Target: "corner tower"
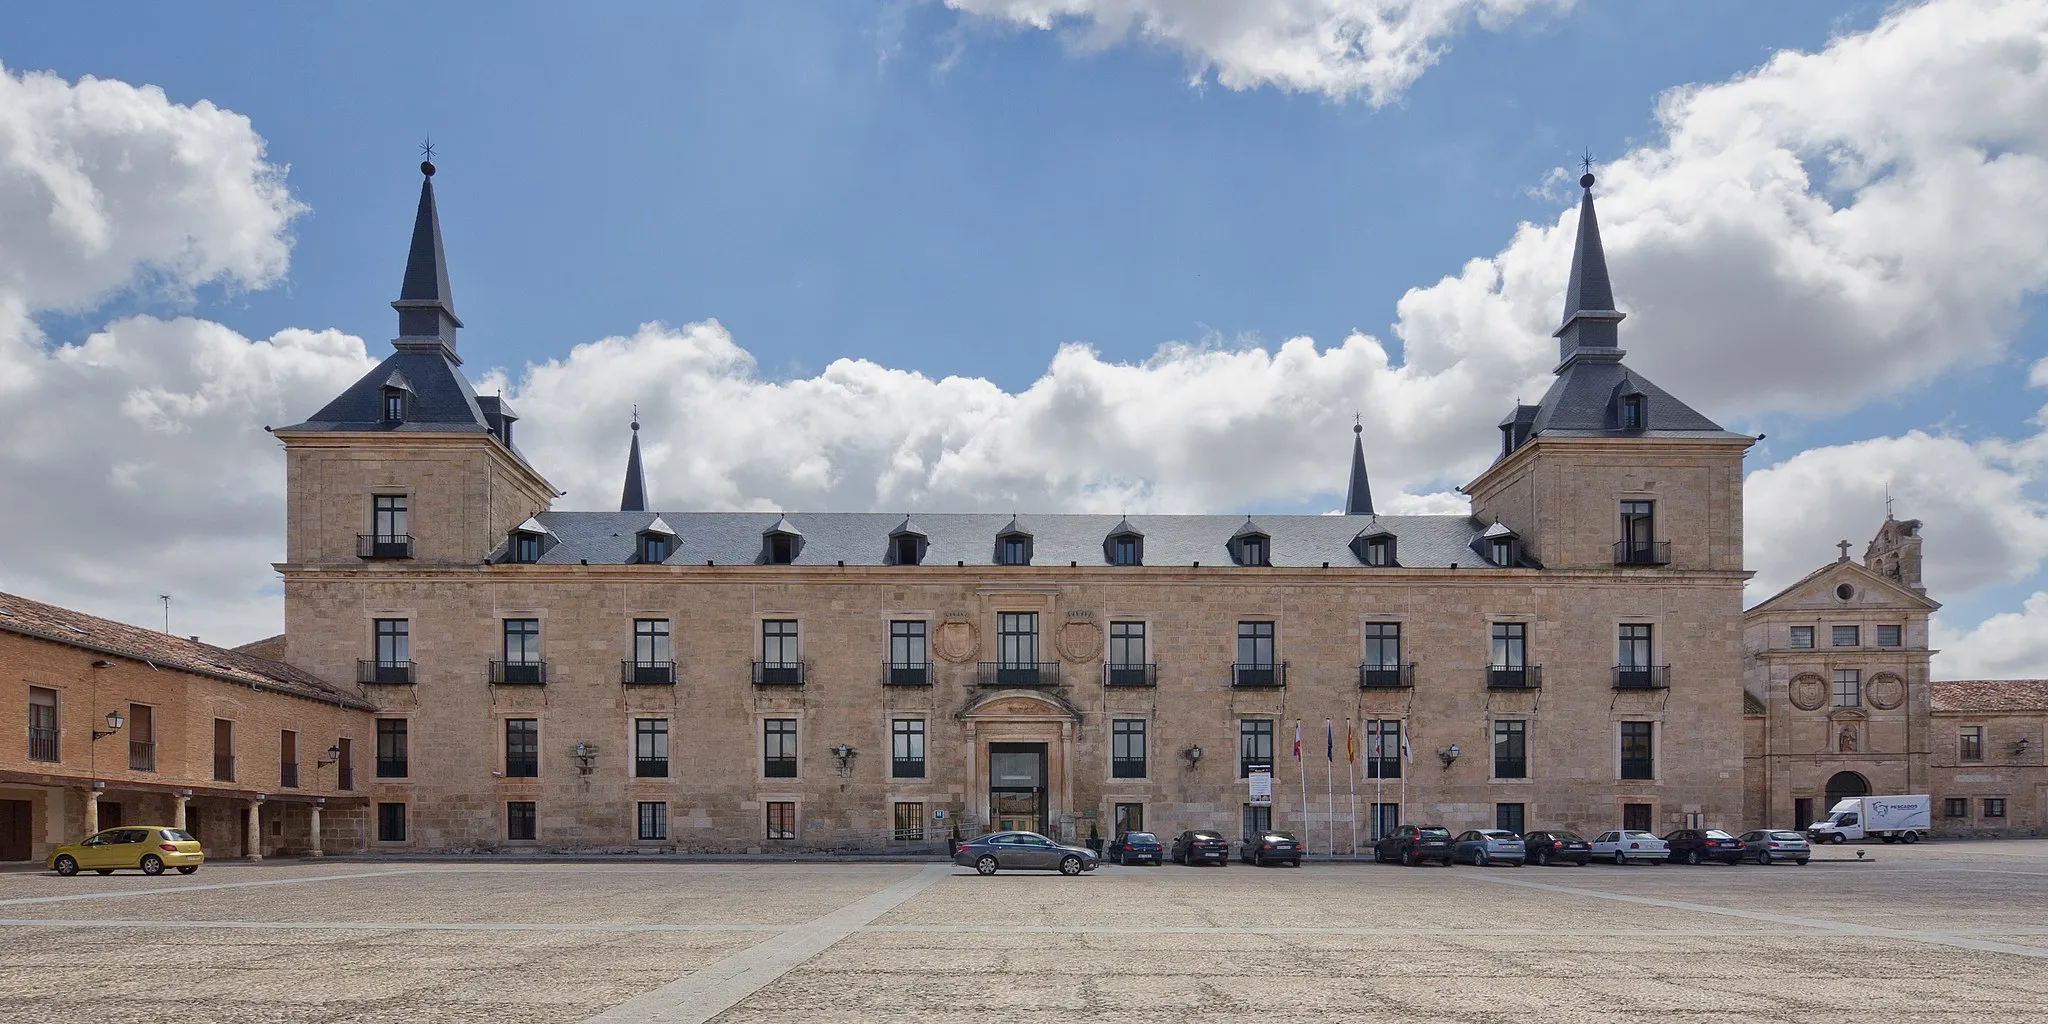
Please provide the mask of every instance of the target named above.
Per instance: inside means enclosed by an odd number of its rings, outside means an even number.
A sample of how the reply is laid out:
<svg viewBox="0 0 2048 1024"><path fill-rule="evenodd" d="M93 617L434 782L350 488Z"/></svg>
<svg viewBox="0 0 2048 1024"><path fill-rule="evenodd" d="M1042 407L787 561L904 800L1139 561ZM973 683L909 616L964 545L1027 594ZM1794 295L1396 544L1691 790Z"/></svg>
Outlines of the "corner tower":
<svg viewBox="0 0 2048 1024"><path fill-rule="evenodd" d="M290 585L295 570L331 572L343 566L386 571L424 564L478 564L520 522L548 508L556 491L513 446L514 411L499 397L479 397L459 369L456 334L463 324L454 311L433 183L434 164L423 161L419 200L399 298L391 304L399 316L392 354L304 422L271 431L285 445L287 476L287 551L280 569Z"/></svg>
<svg viewBox="0 0 2048 1024"><path fill-rule="evenodd" d="M1626 315L1617 310L1592 196L1593 174L1580 178L1583 191L1572 263L1557 337L1560 357L1553 384L1536 406L1519 406L1500 423L1501 447L1496 462L1465 487L1477 518L1504 524L1516 534L1528 559L1547 568L1668 568L1740 572L1742 568L1742 460L1753 438L1726 430L1625 365L1617 327Z"/></svg>

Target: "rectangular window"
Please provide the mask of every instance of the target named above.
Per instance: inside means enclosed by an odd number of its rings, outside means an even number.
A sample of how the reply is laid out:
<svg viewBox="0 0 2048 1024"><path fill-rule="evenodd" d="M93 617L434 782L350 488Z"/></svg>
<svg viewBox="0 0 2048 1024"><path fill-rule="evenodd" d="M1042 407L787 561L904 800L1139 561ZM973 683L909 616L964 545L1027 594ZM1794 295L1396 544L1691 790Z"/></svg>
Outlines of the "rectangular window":
<svg viewBox="0 0 2048 1024"><path fill-rule="evenodd" d="M298 733L291 730L283 730L280 735L280 786L284 788L297 788L299 784Z"/></svg>
<svg viewBox="0 0 2048 1024"><path fill-rule="evenodd" d="M906 534L894 537L893 542L896 565L917 565L921 563L920 537Z"/></svg>
<svg viewBox="0 0 2048 1024"><path fill-rule="evenodd" d="M1365 659L1368 670L1398 670L1401 666L1401 627L1399 623L1378 622L1365 624Z"/></svg>
<svg viewBox="0 0 2048 1024"><path fill-rule="evenodd" d="M1654 755L1653 722L1625 721L1620 723L1621 753L1620 777L1625 780L1654 780Z"/></svg>
<svg viewBox="0 0 2048 1024"><path fill-rule="evenodd" d="M1371 803L1369 812L1372 830L1370 837L1374 842L1392 833L1400 825L1400 804L1395 802Z"/></svg>
<svg viewBox="0 0 2048 1024"><path fill-rule="evenodd" d="M525 532L517 532L512 535L511 544L511 560L516 563L525 564L538 563L542 553L543 542L541 535Z"/></svg>
<svg viewBox="0 0 2048 1024"><path fill-rule="evenodd" d="M661 841L668 839L667 818L667 806L666 802L644 801L637 804L637 838L642 841Z"/></svg>
<svg viewBox="0 0 2048 1024"><path fill-rule="evenodd" d="M1241 541L1241 564L1249 566L1264 566L1268 564L1267 543L1264 537L1248 537Z"/></svg>
<svg viewBox="0 0 2048 1024"><path fill-rule="evenodd" d="M1365 545L1365 564L1377 567L1387 567L1394 565L1394 543L1392 537L1382 536L1367 538Z"/></svg>
<svg viewBox="0 0 2048 1024"><path fill-rule="evenodd" d="M1655 562L1654 503L1649 501L1622 501L1620 505L1623 555L1622 562L1637 564Z"/></svg>
<svg viewBox="0 0 2048 1024"><path fill-rule="evenodd" d="M1109 625L1109 662L1112 667L1140 667L1148 663L1147 649L1146 624L1141 621L1112 621Z"/></svg>
<svg viewBox="0 0 2048 1024"><path fill-rule="evenodd" d="M1038 645L1038 615L1031 612L998 612L998 662L1000 666L1035 668L1039 662Z"/></svg>
<svg viewBox="0 0 2048 1024"><path fill-rule="evenodd" d="M403 495L375 495L373 499L373 540L380 544L403 543L409 533L407 497Z"/></svg>
<svg viewBox="0 0 2048 1024"><path fill-rule="evenodd" d="M1491 624L1491 668L1496 671L1520 671L1526 667L1527 626L1523 623L1506 623L1499 622Z"/></svg>
<svg viewBox="0 0 2048 1024"><path fill-rule="evenodd" d="M766 839L771 840L794 840L796 836L795 802L767 802L766 807Z"/></svg>
<svg viewBox="0 0 2048 1024"><path fill-rule="evenodd" d="M1653 806L1649 804L1632 803L1622 805L1623 828L1627 830L1640 831L1649 831L1653 829L1654 821Z"/></svg>
<svg viewBox="0 0 2048 1024"><path fill-rule="evenodd" d="M670 539L664 535L650 533L641 535L640 561L644 564L660 564L666 561L670 552Z"/></svg>
<svg viewBox="0 0 2048 1024"><path fill-rule="evenodd" d="M1985 818L2006 818L2006 800L2002 798L1985 798L1982 802L1982 813Z"/></svg>
<svg viewBox="0 0 2048 1024"><path fill-rule="evenodd" d="M1030 538L1020 535L1006 535L998 539L998 563L1005 565L1028 565L1030 560Z"/></svg>
<svg viewBox="0 0 2048 1024"><path fill-rule="evenodd" d="M57 692L49 688L30 686L28 690L28 759L54 762L60 760L60 735L58 725L58 707Z"/></svg>
<svg viewBox="0 0 2048 1024"><path fill-rule="evenodd" d="M1144 805L1140 803L1116 803L1113 808L1113 827L1112 836L1121 835L1128 832L1145 832L1144 815Z"/></svg>
<svg viewBox="0 0 2048 1024"><path fill-rule="evenodd" d="M1497 803L1495 828L1513 832L1519 835L1525 831L1525 805L1521 803Z"/></svg>
<svg viewBox="0 0 2048 1024"><path fill-rule="evenodd" d="M535 619L507 619L502 621L503 643L503 683L542 683L541 671L540 622Z"/></svg>
<svg viewBox="0 0 2048 1024"><path fill-rule="evenodd" d="M1833 705L1840 707L1856 707L1862 705L1861 692L1860 670L1852 669L1836 669L1833 678Z"/></svg>
<svg viewBox="0 0 2048 1024"><path fill-rule="evenodd" d="M1652 626L1648 624L1624 624L1619 627L1618 648L1618 666L1625 670L1646 670L1654 664L1652 657Z"/></svg>
<svg viewBox="0 0 2048 1024"><path fill-rule="evenodd" d="M892 722L892 756L891 777L904 779L920 779L926 777L926 722L922 719L897 719Z"/></svg>
<svg viewBox="0 0 2048 1024"><path fill-rule="evenodd" d="M635 747L634 776L638 778L665 778L669 776L669 721L665 718L643 718L634 720L634 737Z"/></svg>
<svg viewBox="0 0 2048 1024"><path fill-rule="evenodd" d="M1968 798L1948 798L1944 800L1944 818L1968 818Z"/></svg>
<svg viewBox="0 0 2048 1024"><path fill-rule="evenodd" d="M378 803L377 808L377 842L398 843L406 841L406 805L402 803Z"/></svg>
<svg viewBox="0 0 2048 1024"><path fill-rule="evenodd" d="M797 620L763 620L761 630L762 638L761 659L765 667L794 669L800 661L799 642L799 626Z"/></svg>
<svg viewBox="0 0 2048 1024"><path fill-rule="evenodd" d="M1368 720L1363 723L1365 736L1366 779L1396 779L1402 776L1403 753L1402 748L1402 722L1398 720Z"/></svg>
<svg viewBox="0 0 2048 1024"><path fill-rule="evenodd" d="M929 667L928 623L922 620L904 620L890 622L890 664L892 668L924 670Z"/></svg>
<svg viewBox="0 0 2048 1024"><path fill-rule="evenodd" d="M1112 777L1120 779L1144 779L1147 773L1146 746L1146 721L1141 719L1117 719L1112 724Z"/></svg>
<svg viewBox="0 0 2048 1024"><path fill-rule="evenodd" d="M1853 625L1836 625L1831 628L1832 645L1836 647L1853 647L1860 646L1860 627Z"/></svg>
<svg viewBox="0 0 2048 1024"><path fill-rule="evenodd" d="M1527 764L1527 722L1523 720L1503 720L1494 722L1494 777L1498 779L1520 779L1528 777Z"/></svg>
<svg viewBox="0 0 2048 1024"><path fill-rule="evenodd" d="M334 748L337 756L337 788L345 791L354 789L353 739L344 737L337 740Z"/></svg>
<svg viewBox="0 0 2048 1024"><path fill-rule="evenodd" d="M408 745L407 741L408 723L406 719L379 719L376 723L376 776L380 778L406 778L409 772Z"/></svg>
<svg viewBox="0 0 2048 1024"><path fill-rule="evenodd" d="M1271 807L1246 804L1242 810L1242 821L1243 835L1247 837L1258 835L1271 830Z"/></svg>
<svg viewBox="0 0 2048 1024"><path fill-rule="evenodd" d="M1111 563L1120 566L1134 566L1140 564L1140 539L1130 535L1120 535L1111 539Z"/></svg>
<svg viewBox="0 0 2048 1024"><path fill-rule="evenodd" d="M1237 661L1240 667L1252 669L1271 669L1275 664L1275 624L1270 621L1240 621L1237 627Z"/></svg>
<svg viewBox="0 0 2048 1024"><path fill-rule="evenodd" d="M1812 649L1815 644L1815 626L1791 626L1790 631L1789 647L1795 649Z"/></svg>
<svg viewBox="0 0 2048 1024"><path fill-rule="evenodd" d="M1269 768L1273 765L1274 721L1269 719L1247 719L1240 722L1240 778L1248 778L1254 766Z"/></svg>
<svg viewBox="0 0 2048 1024"><path fill-rule="evenodd" d="M763 776L771 778L797 778L797 719L772 718L763 720Z"/></svg>
<svg viewBox="0 0 2048 1024"><path fill-rule="evenodd" d="M1983 761L1984 726L1972 726L1960 728L1958 738L1958 760L1968 762Z"/></svg>
<svg viewBox="0 0 2048 1024"><path fill-rule="evenodd" d="M505 720L505 777L510 778L525 778L538 777L538 720L521 718Z"/></svg>
<svg viewBox="0 0 2048 1024"><path fill-rule="evenodd" d="M373 623L374 633L374 655L378 682L386 681L387 676L410 667L409 636L409 619L374 619ZM406 682L410 679L393 679L391 681Z"/></svg>
<svg viewBox="0 0 2048 1024"><path fill-rule="evenodd" d="M537 833L535 815L535 803L530 801L513 801L507 803L507 839L513 841L531 841L536 839Z"/></svg>
<svg viewBox="0 0 2048 1024"><path fill-rule="evenodd" d="M1901 625L1877 625L1876 630L1876 646L1881 647L1887 647L1894 648L1902 646L1902 629Z"/></svg>
<svg viewBox="0 0 2048 1024"><path fill-rule="evenodd" d="M217 781L235 781L234 733L235 725L233 721L225 719L216 719L214 723L213 738L213 779Z"/></svg>
<svg viewBox="0 0 2048 1024"><path fill-rule="evenodd" d="M129 769L140 771L155 771L155 741L153 715L153 706L132 703L129 707Z"/></svg>
<svg viewBox="0 0 2048 1024"><path fill-rule="evenodd" d="M894 837L896 841L911 842L922 842L924 838L924 804L917 802L897 802L894 806Z"/></svg>
<svg viewBox="0 0 2048 1024"><path fill-rule="evenodd" d="M667 619L635 619L633 625L634 660L636 667L649 668L666 668L674 662L671 638L671 622Z"/></svg>

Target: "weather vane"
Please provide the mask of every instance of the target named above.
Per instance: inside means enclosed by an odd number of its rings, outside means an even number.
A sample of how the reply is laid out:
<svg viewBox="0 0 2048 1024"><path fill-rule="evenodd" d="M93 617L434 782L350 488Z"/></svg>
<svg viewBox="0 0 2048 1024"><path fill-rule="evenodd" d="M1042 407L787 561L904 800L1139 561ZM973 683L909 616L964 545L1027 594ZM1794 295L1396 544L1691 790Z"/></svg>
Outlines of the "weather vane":
<svg viewBox="0 0 2048 1024"><path fill-rule="evenodd" d="M1582 171L1590 173L1591 167L1593 163L1593 159L1589 148L1584 151L1581 159Z"/></svg>
<svg viewBox="0 0 2048 1024"><path fill-rule="evenodd" d="M435 153L435 149L430 137L428 135L419 146L424 160L431 161Z"/></svg>

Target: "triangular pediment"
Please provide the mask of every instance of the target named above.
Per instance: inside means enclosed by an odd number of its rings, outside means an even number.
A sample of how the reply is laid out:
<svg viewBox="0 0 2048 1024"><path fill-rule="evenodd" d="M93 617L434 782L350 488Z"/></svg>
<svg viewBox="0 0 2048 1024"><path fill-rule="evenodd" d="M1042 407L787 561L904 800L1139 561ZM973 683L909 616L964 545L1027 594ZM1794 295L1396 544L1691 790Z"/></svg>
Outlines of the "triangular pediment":
<svg viewBox="0 0 2048 1024"><path fill-rule="evenodd" d="M1824 566L1747 610L1745 616L1771 612L1837 610L1902 610L1932 612L1940 607L1940 603L1854 561L1838 561ZM1844 586L1849 588L1846 600L1838 590Z"/></svg>

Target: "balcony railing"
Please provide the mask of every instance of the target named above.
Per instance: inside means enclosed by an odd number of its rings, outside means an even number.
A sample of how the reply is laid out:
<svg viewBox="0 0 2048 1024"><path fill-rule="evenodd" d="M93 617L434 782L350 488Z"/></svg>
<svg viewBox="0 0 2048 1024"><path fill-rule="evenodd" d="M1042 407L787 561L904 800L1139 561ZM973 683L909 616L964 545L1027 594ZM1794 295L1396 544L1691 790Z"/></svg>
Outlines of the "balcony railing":
<svg viewBox="0 0 2048 1024"><path fill-rule="evenodd" d="M926 777L926 764L925 759L921 758L892 758L891 777L897 779L921 779Z"/></svg>
<svg viewBox="0 0 2048 1024"><path fill-rule="evenodd" d="M1377 665L1368 663L1360 665L1360 688L1365 689L1398 689L1413 688L1415 663L1388 665Z"/></svg>
<svg viewBox="0 0 2048 1024"><path fill-rule="evenodd" d="M33 761L60 761L60 735L57 729L30 726L28 730L28 758Z"/></svg>
<svg viewBox="0 0 2048 1024"><path fill-rule="evenodd" d="M1141 664L1105 664L1103 685L1111 687L1153 687L1157 685L1157 665L1152 663Z"/></svg>
<svg viewBox="0 0 2048 1024"><path fill-rule="evenodd" d="M546 661L512 662L494 661L490 662L490 680L492 684L507 685L546 685Z"/></svg>
<svg viewBox="0 0 2048 1024"><path fill-rule="evenodd" d="M389 661L369 659L358 661L358 682L365 685L384 684L410 684L414 682L414 663L410 661Z"/></svg>
<svg viewBox="0 0 2048 1024"><path fill-rule="evenodd" d="M299 788L299 765L294 762L285 762L280 764L280 786L284 788Z"/></svg>
<svg viewBox="0 0 2048 1024"><path fill-rule="evenodd" d="M1287 663L1283 661L1276 664L1255 664L1237 663L1232 665L1231 686L1239 688L1272 688L1285 686Z"/></svg>
<svg viewBox="0 0 2048 1024"><path fill-rule="evenodd" d="M402 779L407 777L409 773L409 761L404 757L396 758L378 757L375 763L375 774L377 778L393 778Z"/></svg>
<svg viewBox="0 0 2048 1024"><path fill-rule="evenodd" d="M675 661L640 661L632 659L626 659L621 662L621 685L674 685L676 681Z"/></svg>
<svg viewBox="0 0 2048 1024"><path fill-rule="evenodd" d="M1486 683L1489 690L1521 690L1540 688L1541 671L1539 666L1490 666L1487 671Z"/></svg>
<svg viewBox="0 0 2048 1024"><path fill-rule="evenodd" d="M930 686L933 682L931 665L927 663L921 664L898 664L890 662L883 662L883 684L890 686Z"/></svg>
<svg viewBox="0 0 2048 1024"><path fill-rule="evenodd" d="M352 767L341 767L338 771L337 788L344 791L351 791L355 789L354 772Z"/></svg>
<svg viewBox="0 0 2048 1024"><path fill-rule="evenodd" d="M358 536L358 557L364 559L410 559L412 555L412 545L413 539L411 535L393 535L363 534Z"/></svg>
<svg viewBox="0 0 2048 1024"><path fill-rule="evenodd" d="M752 662L752 680L754 685L775 686L802 686L806 680L807 663L802 661L778 662L757 660Z"/></svg>
<svg viewBox="0 0 2048 1024"><path fill-rule="evenodd" d="M130 740L129 745L129 769L141 771L155 771L154 742L146 740Z"/></svg>
<svg viewBox="0 0 2048 1024"><path fill-rule="evenodd" d="M216 754L213 759L213 780L218 781L235 781L235 758L231 755L224 755Z"/></svg>
<svg viewBox="0 0 2048 1024"><path fill-rule="evenodd" d="M635 778L666 778L669 774L669 760L665 757L658 758L646 757L636 757L634 769Z"/></svg>
<svg viewBox="0 0 2048 1024"><path fill-rule="evenodd" d="M978 664L980 685L994 687L1050 687L1059 685L1059 664L1055 662L984 662Z"/></svg>
<svg viewBox="0 0 2048 1024"><path fill-rule="evenodd" d="M1616 666L1613 670L1613 688L1617 690L1652 690L1669 688L1669 666Z"/></svg>
<svg viewBox="0 0 2048 1024"><path fill-rule="evenodd" d="M1670 563L1670 543L1623 540L1614 544L1614 565L1664 565Z"/></svg>

